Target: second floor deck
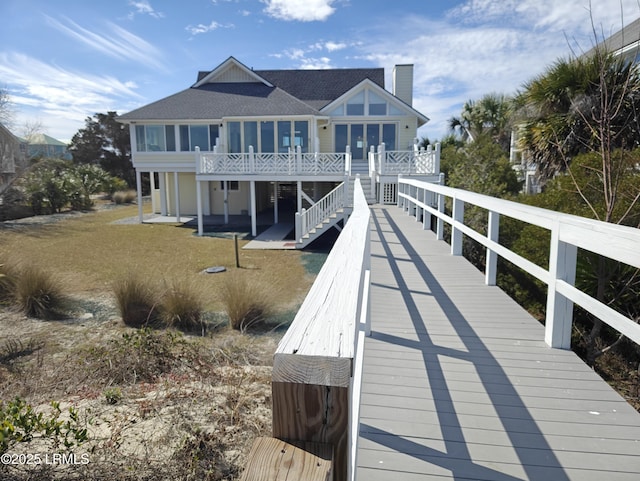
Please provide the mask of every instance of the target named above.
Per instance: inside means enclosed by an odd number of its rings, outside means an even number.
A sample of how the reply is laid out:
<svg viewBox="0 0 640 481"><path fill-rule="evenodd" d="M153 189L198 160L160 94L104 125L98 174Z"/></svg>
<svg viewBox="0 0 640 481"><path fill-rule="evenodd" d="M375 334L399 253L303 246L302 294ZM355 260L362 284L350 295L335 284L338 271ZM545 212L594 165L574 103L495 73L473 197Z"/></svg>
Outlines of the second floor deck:
<svg viewBox="0 0 640 481"><path fill-rule="evenodd" d="M438 175L440 167L440 147L423 149L416 146L404 151L388 151L382 143L378 148L372 148L364 159L353 156L348 146L345 152L303 152L300 147L279 153L266 153L256 152L250 145L248 152L242 153L219 152L217 147L211 152L201 152L197 147L195 152L183 153L150 152L136 154L133 160L136 169L144 171L171 172L194 172L201 180L269 178L277 180L286 179L341 180L346 176L358 174L370 176L425 175Z"/></svg>

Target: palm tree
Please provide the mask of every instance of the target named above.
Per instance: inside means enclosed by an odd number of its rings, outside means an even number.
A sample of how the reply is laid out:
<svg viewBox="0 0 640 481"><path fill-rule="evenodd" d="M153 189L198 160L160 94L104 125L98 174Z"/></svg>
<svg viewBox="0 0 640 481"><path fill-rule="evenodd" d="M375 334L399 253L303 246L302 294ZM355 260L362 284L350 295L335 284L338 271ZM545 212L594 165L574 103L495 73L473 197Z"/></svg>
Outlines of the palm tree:
<svg viewBox="0 0 640 481"><path fill-rule="evenodd" d="M484 95L479 101L468 100L464 105L460 116L450 118L449 123L450 131L458 133L463 140L472 141L478 140L482 135L488 135L507 152L509 148L511 112L511 99L505 95L494 93Z"/></svg>
<svg viewBox="0 0 640 481"><path fill-rule="evenodd" d="M596 48L592 54L578 58L558 60L545 72L525 85L517 100L522 121L520 145L527 149L538 166L538 175L543 184L558 173L566 171L574 157L580 153L597 152L605 156L617 148L631 148L637 146L640 139L640 131L636 108L640 99L640 82L636 65L624 61L603 50Z"/></svg>

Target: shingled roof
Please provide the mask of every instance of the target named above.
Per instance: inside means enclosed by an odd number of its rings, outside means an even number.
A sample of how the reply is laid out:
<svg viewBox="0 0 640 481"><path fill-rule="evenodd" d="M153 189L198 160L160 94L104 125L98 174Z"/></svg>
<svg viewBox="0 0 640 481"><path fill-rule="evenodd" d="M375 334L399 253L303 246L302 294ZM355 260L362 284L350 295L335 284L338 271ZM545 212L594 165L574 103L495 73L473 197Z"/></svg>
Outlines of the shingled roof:
<svg viewBox="0 0 640 481"><path fill-rule="evenodd" d="M212 72L199 72L196 84L190 88L127 113L118 117L122 121L150 120L207 120L238 116L297 115L321 115L319 110L367 78L384 89L384 68L362 68L355 69L299 70L261 70L251 71L267 82L201 83L204 78Z"/></svg>
<svg viewBox="0 0 640 481"><path fill-rule="evenodd" d="M137 120L203 120L220 119L231 116L249 116L282 115L319 115L317 110L277 87L272 87L259 83L208 83L201 86L190 88L120 116L119 118L126 121Z"/></svg>
<svg viewBox="0 0 640 481"><path fill-rule="evenodd" d="M314 70L256 70L255 73L299 99L316 108L320 109L339 97L350 89L364 80L369 79L384 89L384 68L370 68L368 69L336 69Z"/></svg>

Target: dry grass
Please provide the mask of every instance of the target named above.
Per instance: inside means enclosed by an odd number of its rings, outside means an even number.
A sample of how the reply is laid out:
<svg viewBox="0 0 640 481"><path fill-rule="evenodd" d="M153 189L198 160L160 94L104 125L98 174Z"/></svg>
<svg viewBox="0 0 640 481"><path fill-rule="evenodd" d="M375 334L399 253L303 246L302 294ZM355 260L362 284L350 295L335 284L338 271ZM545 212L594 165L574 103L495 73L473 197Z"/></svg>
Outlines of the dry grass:
<svg viewBox="0 0 640 481"><path fill-rule="evenodd" d="M141 279L137 274L129 273L124 277L113 282L113 289L118 309L124 324L131 327L135 327L152 326L158 323L159 315L158 296L147 280Z"/></svg>
<svg viewBox="0 0 640 481"><path fill-rule="evenodd" d="M232 328L244 332L248 329L264 322L273 312L275 307L272 300L273 296L270 286L262 284L253 279L251 279L234 272L228 277L227 281L222 287L220 294L222 302Z"/></svg>
<svg viewBox="0 0 640 481"><path fill-rule="evenodd" d="M68 306L68 299L60 282L52 273L34 265L28 264L19 267L14 275L13 286L13 296L20 310L28 316L43 319L54 319L63 317Z"/></svg>
<svg viewBox="0 0 640 481"><path fill-rule="evenodd" d="M205 328L204 317L204 306L202 298L198 291L198 287L187 281L179 282L174 280L164 291L161 296L160 307L160 319L163 325L168 327L177 329L188 332L203 332Z"/></svg>
<svg viewBox="0 0 640 481"><path fill-rule="evenodd" d="M198 323L200 307L208 313L222 309L221 291L229 279L240 279L265 287L278 310L287 310L299 305L313 278L306 274L297 251L240 251L241 269L236 269L232 239L194 237L192 230L171 225L112 224L117 220L138 214L135 205L73 217L52 224L27 227L0 228L0 259L26 260L54 272L75 302L75 314L62 322L34 319L0 305L0 400L19 396L40 410L52 400L58 400L64 408L73 404L87 421L90 441L81 448L90 454L90 464L54 469L49 466L0 466L0 480L33 481L76 479L100 481L198 479L214 481L237 479L254 437L269 434L271 418L271 359L280 334L271 332L253 336L220 326L203 336L182 335L172 330L137 330L124 325L115 307L112 285L133 271L140 279L157 280L160 284L152 284L160 310L175 325ZM206 275L202 270L215 265L227 266L227 273ZM42 446L26 444L23 452L43 452ZM279 290L268 287L277 282Z"/></svg>
<svg viewBox="0 0 640 481"><path fill-rule="evenodd" d="M228 239L195 236L192 229L156 224L111 224L115 221L137 215L137 206L127 206L80 216L54 224L21 229L0 229L0 259L8 259L17 256L44 267L61 277L67 291L80 295L91 295L108 291L113 282L134 270L142 279L190 280L207 294L204 308L219 311L222 306L216 294L226 282L229 272L218 274L202 274L203 270L212 266L225 266L228 271L236 270L233 242ZM276 281L281 288L274 298L275 304L290 309L300 303L311 283L300 262L300 251L246 251L240 250L240 276L254 279L261 284L268 285ZM248 242L240 240L240 248Z"/></svg>

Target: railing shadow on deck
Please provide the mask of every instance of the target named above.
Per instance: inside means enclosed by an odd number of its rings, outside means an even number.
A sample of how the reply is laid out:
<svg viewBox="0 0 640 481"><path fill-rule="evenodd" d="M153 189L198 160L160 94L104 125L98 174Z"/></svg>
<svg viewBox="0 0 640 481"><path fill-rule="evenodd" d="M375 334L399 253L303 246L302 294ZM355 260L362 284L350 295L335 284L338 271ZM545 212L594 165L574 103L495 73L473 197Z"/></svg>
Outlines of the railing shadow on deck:
<svg viewBox="0 0 640 481"><path fill-rule="evenodd" d="M466 442L461 423L456 412L455 405L447 384L441 361L442 356L453 357L473 364L487 394L514 448L528 479L552 479L556 481L569 481L568 477L515 388L499 363L475 332L467 320L389 215L385 212L385 221L391 227L390 231L384 230L380 219L372 212L374 226L398 287L384 286L399 291L408 311L418 339L414 341L372 330L372 338L393 344L408 346L421 353L431 389L434 393L433 399L445 447L443 452L414 442L404 437L361 423L360 430L361 437L419 459L439 466L450 471L455 479L489 479L497 481L512 481L520 479L474 462ZM431 339L428 326L420 313L389 244L402 245L422 279L449 320L468 352L439 346ZM526 448L519 450L517 441L514 437L524 432L536 439L536 449ZM509 405L504 404L505 394L511 399Z"/></svg>

